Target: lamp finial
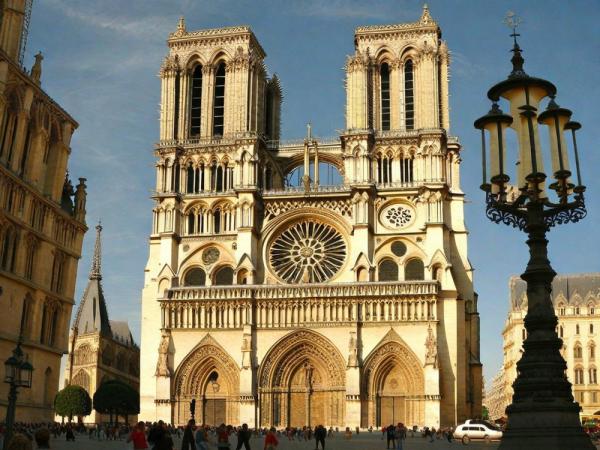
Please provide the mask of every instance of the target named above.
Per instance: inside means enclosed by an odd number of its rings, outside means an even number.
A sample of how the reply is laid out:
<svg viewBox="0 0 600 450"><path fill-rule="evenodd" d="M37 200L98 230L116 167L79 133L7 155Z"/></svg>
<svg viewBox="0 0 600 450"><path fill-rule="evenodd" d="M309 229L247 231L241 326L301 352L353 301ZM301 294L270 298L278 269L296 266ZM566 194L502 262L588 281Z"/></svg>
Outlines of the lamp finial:
<svg viewBox="0 0 600 450"><path fill-rule="evenodd" d="M512 34L509 36L513 37L513 48L510 50L514 53L511 61L513 65L513 69L508 78L519 77L526 77L527 75L523 69L524 59L521 54L521 49L517 41L517 37L521 35L517 31L518 26L523 22L522 18L518 16L512 11L508 11L503 21L508 27L512 29Z"/></svg>

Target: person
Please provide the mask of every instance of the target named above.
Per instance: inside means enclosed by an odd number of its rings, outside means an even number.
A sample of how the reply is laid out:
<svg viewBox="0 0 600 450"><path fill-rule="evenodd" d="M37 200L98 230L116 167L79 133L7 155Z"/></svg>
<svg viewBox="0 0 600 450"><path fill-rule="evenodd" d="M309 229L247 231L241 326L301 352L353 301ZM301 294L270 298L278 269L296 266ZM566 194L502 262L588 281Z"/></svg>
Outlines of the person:
<svg viewBox="0 0 600 450"><path fill-rule="evenodd" d="M242 448L242 444L244 446L245 450L250 450L250 441L251 433L248 428L248 426L245 422L239 430L238 429L237 437L237 439L238 437L236 450L240 450Z"/></svg>
<svg viewBox="0 0 600 450"><path fill-rule="evenodd" d="M34 437L38 449L49 449L50 447L49 443L50 439L50 433L48 429L46 428L43 428L39 429L35 432Z"/></svg>
<svg viewBox="0 0 600 450"><path fill-rule="evenodd" d="M66 431L66 441L75 441L75 437L72 429L70 425L68 425Z"/></svg>
<svg viewBox="0 0 600 450"><path fill-rule="evenodd" d="M264 450L276 450L279 442L275 434L275 430L276 431L274 427L271 427L265 438L264 446Z"/></svg>
<svg viewBox="0 0 600 450"><path fill-rule="evenodd" d="M182 450L196 450L194 435L193 433L195 425L195 420L191 418L188 422L183 434L182 446Z"/></svg>
<svg viewBox="0 0 600 450"><path fill-rule="evenodd" d="M165 422L159 421L160 430L157 434L158 439L154 445L154 450L174 450L174 444L172 439L171 434L164 423Z"/></svg>
<svg viewBox="0 0 600 450"><path fill-rule="evenodd" d="M396 450L402 450L403 448L403 442L406 438L406 429L403 423L398 423L398 425L395 430L396 448Z"/></svg>
<svg viewBox="0 0 600 450"><path fill-rule="evenodd" d="M196 446L198 450L208 450L208 435L207 431L205 427L200 427L196 432L195 438Z"/></svg>
<svg viewBox="0 0 600 450"><path fill-rule="evenodd" d="M450 444L452 442L453 434L453 429L451 426L447 431L447 439Z"/></svg>
<svg viewBox="0 0 600 450"><path fill-rule="evenodd" d="M434 439L436 434L436 430L433 426L430 431L430 441L428 442L433 443L434 441Z"/></svg>
<svg viewBox="0 0 600 450"><path fill-rule="evenodd" d="M314 437L315 435L316 446L315 450L318 450L319 446L319 442L321 445L322 450L325 450L325 440L327 433L326 428L322 425L318 425L315 430Z"/></svg>
<svg viewBox="0 0 600 450"><path fill-rule="evenodd" d="M392 449L395 448L395 428L393 424L390 424L390 425L386 427L387 443L386 449L390 449L390 442L392 445Z"/></svg>
<svg viewBox="0 0 600 450"><path fill-rule="evenodd" d="M31 441L24 435L19 433L15 433L12 437L5 450L32 450L33 447Z"/></svg>
<svg viewBox="0 0 600 450"><path fill-rule="evenodd" d="M226 450L230 448L229 437L229 432L227 428L223 422L218 428L217 431L217 448L220 450Z"/></svg>
<svg viewBox="0 0 600 450"><path fill-rule="evenodd" d="M148 448L148 444L146 440L145 431L145 427L144 422L139 422L134 428L128 437L126 441L127 443L132 442L134 450L142 450Z"/></svg>

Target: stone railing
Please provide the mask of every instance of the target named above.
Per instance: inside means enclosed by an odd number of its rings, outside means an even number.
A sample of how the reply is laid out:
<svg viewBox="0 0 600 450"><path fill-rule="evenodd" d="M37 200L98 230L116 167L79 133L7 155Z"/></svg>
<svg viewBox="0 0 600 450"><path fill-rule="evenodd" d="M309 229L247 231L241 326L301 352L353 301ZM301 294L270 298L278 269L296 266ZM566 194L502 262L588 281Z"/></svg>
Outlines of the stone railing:
<svg viewBox="0 0 600 450"><path fill-rule="evenodd" d="M292 196L297 195L305 195L305 190L303 186L288 186L288 187L276 189L262 190L263 196L271 196L288 195ZM307 194L329 193L346 192L350 192L350 186L342 184L340 185L321 185L315 186L311 185L310 189Z"/></svg>
<svg viewBox="0 0 600 450"><path fill-rule="evenodd" d="M417 180L409 182L399 182L401 181L396 182L376 183L377 189L388 189L409 188L413 188L420 187L427 184L432 183L446 183L446 178L433 178L431 179Z"/></svg>
<svg viewBox="0 0 600 450"><path fill-rule="evenodd" d="M360 322L364 324L382 322L412 322L437 320L437 282L375 282L371 283L341 283L335 284L267 285L185 288L174 288L167 291L165 298L161 299L162 327L173 329L239 329L246 325L252 325L258 328L282 328L304 326L329 327Z"/></svg>

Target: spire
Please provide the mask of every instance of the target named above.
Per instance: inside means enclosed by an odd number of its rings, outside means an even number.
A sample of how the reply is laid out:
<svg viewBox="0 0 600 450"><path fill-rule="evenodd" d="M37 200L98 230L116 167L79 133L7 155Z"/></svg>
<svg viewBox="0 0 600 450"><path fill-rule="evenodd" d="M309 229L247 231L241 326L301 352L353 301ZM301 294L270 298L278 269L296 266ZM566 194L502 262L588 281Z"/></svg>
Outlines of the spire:
<svg viewBox="0 0 600 450"><path fill-rule="evenodd" d="M430 14L429 9L427 4L426 3L423 5L423 9L421 17L419 21L420 24L429 24L434 23L434 21Z"/></svg>
<svg viewBox="0 0 600 450"><path fill-rule="evenodd" d="M89 280L102 280L101 271L101 234L102 228L100 219L96 228L96 238L93 258L92 265L89 276Z"/></svg>
<svg viewBox="0 0 600 450"><path fill-rule="evenodd" d="M528 77L523 68L524 60L522 56L520 47L517 41L517 37L521 35L517 31L518 26L522 23L522 19L513 12L509 10L503 22L514 32L509 36L513 37L513 48L510 50L514 53L511 59L513 69L508 78L523 77Z"/></svg>

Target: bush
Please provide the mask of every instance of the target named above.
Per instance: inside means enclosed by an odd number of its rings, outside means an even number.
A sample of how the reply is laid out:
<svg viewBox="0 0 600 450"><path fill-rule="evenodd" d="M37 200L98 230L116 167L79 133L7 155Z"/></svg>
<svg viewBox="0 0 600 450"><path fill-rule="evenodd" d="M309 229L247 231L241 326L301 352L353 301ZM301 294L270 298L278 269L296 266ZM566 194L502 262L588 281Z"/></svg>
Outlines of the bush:
<svg viewBox="0 0 600 450"><path fill-rule="evenodd" d="M90 414L92 409L92 402L90 397L86 390L80 386L74 385L70 385L58 392L55 398L54 405L55 412L62 417L68 417L70 422L74 416L86 416Z"/></svg>

